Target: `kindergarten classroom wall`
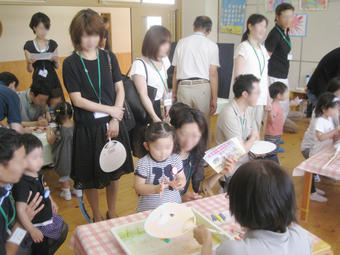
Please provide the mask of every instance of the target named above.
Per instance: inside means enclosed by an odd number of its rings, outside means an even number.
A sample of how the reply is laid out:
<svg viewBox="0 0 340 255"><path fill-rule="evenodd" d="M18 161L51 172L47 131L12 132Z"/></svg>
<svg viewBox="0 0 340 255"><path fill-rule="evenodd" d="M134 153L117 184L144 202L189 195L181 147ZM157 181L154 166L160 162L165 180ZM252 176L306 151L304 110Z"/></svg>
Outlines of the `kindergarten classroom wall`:
<svg viewBox="0 0 340 255"><path fill-rule="evenodd" d="M307 32L307 37L292 37L293 59L290 65L289 80L291 89L301 88L305 88L306 75L311 75L318 63L324 55L335 48L340 47L340 0L328 0L328 6L327 10L321 11L304 11L299 8L299 0L292 0L291 2L295 8L295 13L305 13L308 15ZM182 5L182 20L187 19L186 23L182 22L182 36L186 36L192 33L192 24L195 17L199 15L207 15L211 17L213 21L213 29L210 38L216 42L223 43L234 43L235 47L240 43L241 36L232 34L220 33L217 26L219 15L219 5L223 0L201 0L200 6L195 6L196 0L183 0ZM269 19L268 33L274 25L275 12L265 12L265 0L247 0L246 15L246 20L252 13L259 13L264 15Z"/></svg>

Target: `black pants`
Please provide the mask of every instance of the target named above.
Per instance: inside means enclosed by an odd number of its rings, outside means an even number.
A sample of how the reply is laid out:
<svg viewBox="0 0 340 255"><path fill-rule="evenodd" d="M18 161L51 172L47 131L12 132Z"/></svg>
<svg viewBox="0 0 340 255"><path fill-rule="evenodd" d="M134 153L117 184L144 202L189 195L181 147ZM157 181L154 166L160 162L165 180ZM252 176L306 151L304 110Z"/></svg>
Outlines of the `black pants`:
<svg viewBox="0 0 340 255"><path fill-rule="evenodd" d="M316 191L314 178L316 175L317 174L313 174L312 178L311 193L315 193ZM302 154L306 160L307 158L308 160L309 156L310 149L305 149L307 150L302 151Z"/></svg>

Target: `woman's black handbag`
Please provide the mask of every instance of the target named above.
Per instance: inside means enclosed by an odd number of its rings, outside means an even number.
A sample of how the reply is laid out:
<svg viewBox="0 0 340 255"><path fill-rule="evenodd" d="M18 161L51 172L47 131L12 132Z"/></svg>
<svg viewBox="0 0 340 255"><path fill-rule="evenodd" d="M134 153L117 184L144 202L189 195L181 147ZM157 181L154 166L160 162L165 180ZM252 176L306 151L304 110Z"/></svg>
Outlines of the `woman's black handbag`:
<svg viewBox="0 0 340 255"><path fill-rule="evenodd" d="M125 91L125 99L128 103L134 115L136 121L140 123L146 124L150 118L148 118L148 114L143 105L141 101L133 80L128 77L129 70L126 75L123 76L123 80ZM152 103L154 102L156 96L157 90L156 88L149 86L147 86L148 95ZM146 75L146 83L148 83L148 73L146 65L144 61L144 60L138 58L137 60L142 62L144 66Z"/></svg>
<svg viewBox="0 0 340 255"><path fill-rule="evenodd" d="M136 125L136 121L135 120L134 115L127 101L125 99L124 101L124 106L123 106L125 110L124 113L123 120L128 132L132 130ZM106 51L111 73L112 75L112 68L111 59L110 55L108 51ZM123 84L124 82L124 76L123 78Z"/></svg>

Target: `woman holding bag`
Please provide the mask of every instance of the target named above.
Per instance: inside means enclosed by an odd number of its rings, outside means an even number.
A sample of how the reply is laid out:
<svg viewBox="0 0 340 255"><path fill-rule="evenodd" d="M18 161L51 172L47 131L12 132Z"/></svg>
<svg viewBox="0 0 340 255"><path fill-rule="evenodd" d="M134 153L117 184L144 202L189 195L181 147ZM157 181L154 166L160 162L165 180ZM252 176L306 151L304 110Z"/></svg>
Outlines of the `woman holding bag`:
<svg viewBox="0 0 340 255"><path fill-rule="evenodd" d="M114 54L110 52L111 66L108 60L107 53L99 48L100 43L103 39L105 30L100 15L91 9L85 9L78 12L71 22L70 29L71 39L75 49L72 55L66 58L63 65L63 75L64 83L69 93L74 109L74 118L75 124L74 128L71 178L74 180L76 189L84 190L91 207L94 221L104 220L99 210L98 189L106 188L108 210L106 214L107 218L117 217L115 207L118 190L118 180L122 175L133 171L133 164L129 139L125 124L121 122L124 112L123 106L125 94L121 74L117 60ZM99 162L99 156L108 138L113 138L123 144L128 154L124 164L116 171L109 173L102 172Z"/></svg>

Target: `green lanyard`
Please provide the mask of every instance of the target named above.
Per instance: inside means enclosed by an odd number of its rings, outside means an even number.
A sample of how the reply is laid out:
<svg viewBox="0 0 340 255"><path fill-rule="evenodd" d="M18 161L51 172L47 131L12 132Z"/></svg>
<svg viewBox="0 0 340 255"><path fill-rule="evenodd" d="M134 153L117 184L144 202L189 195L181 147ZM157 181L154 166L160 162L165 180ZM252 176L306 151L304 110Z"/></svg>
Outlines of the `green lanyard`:
<svg viewBox="0 0 340 255"><path fill-rule="evenodd" d="M29 119L29 121L33 121L32 120L30 112L30 106L29 97L29 93L27 93L26 96L26 109L27 115Z"/></svg>
<svg viewBox="0 0 340 255"><path fill-rule="evenodd" d="M152 64L157 72L159 76L160 77L166 92L168 93L168 89L167 85L166 85L164 80L159 71L154 63L150 58L149 60Z"/></svg>
<svg viewBox="0 0 340 255"><path fill-rule="evenodd" d="M246 119L241 117L239 117L241 125L242 133L242 137L245 141L247 137L246 136L246 129L245 131L246 127Z"/></svg>
<svg viewBox="0 0 340 255"><path fill-rule="evenodd" d="M286 36L281 30L278 26L279 25L275 25L275 27L279 32L282 36L285 41L286 41L290 48L290 51L292 49L292 45L289 37L289 40Z"/></svg>
<svg viewBox="0 0 340 255"><path fill-rule="evenodd" d="M37 40L35 38L36 46L38 47L39 53L43 53L47 52L48 48L48 44L47 46L45 42L44 45L45 43L45 47L44 51L41 50L39 44ZM45 60L42 60L43 66L45 70Z"/></svg>
<svg viewBox="0 0 340 255"><path fill-rule="evenodd" d="M99 92L96 91L92 82L87 69L80 52L78 52L81 61L85 72L89 82L97 98L98 98L99 104L101 104L101 77L100 64L100 60L98 52L97 53L98 74L98 88Z"/></svg>
<svg viewBox="0 0 340 255"><path fill-rule="evenodd" d="M0 211L5 220L6 224L6 228L8 232L9 231L9 227L14 220L16 215L15 205L14 204L13 199L10 195L9 198L12 208L13 212L12 218L9 221L8 217L2 207L2 205L0 205Z"/></svg>
<svg viewBox="0 0 340 255"><path fill-rule="evenodd" d="M189 172L186 179L186 182L187 184L191 176L191 172L192 166L191 158L190 154L188 158L189 164ZM182 196L184 194L184 190L181 190L180 193Z"/></svg>
<svg viewBox="0 0 340 255"><path fill-rule="evenodd" d="M255 48L248 39L248 42L251 46L252 47L255 54L257 58L259 66L260 71L260 75L262 79L262 75L265 68L265 58L262 50L260 46L260 49L262 54L263 60L263 67L261 67L261 63L259 57Z"/></svg>

